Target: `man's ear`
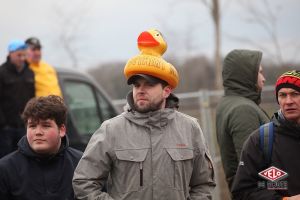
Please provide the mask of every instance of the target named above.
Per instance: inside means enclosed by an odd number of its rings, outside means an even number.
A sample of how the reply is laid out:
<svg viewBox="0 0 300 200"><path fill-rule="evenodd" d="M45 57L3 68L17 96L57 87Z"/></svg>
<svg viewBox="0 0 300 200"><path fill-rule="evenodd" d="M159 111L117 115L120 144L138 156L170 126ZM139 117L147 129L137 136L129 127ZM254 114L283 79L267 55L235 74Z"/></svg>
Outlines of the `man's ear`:
<svg viewBox="0 0 300 200"><path fill-rule="evenodd" d="M163 96L165 99L168 98L172 91L172 90L171 86L168 85L164 87L163 90Z"/></svg>
<svg viewBox="0 0 300 200"><path fill-rule="evenodd" d="M59 134L61 138L65 136L66 132L66 127L63 123L60 128L59 126Z"/></svg>

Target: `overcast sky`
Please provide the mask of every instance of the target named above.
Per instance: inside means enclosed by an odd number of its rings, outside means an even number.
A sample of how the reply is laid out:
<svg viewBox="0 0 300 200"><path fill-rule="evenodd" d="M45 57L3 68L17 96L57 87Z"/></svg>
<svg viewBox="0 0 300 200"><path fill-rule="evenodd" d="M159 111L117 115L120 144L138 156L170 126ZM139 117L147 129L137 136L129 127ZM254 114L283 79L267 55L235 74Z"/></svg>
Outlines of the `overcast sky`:
<svg viewBox="0 0 300 200"><path fill-rule="evenodd" d="M41 39L43 47L43 56L45 60L53 65L63 67L72 67L70 61L60 40L60 36L71 36L70 45L74 50L79 61L79 67L83 69L105 62L117 60L124 61L137 54L136 40L139 33L150 28L158 28L166 38L169 47L165 56L174 56L178 58L193 55L204 54L211 57L214 49L214 35L212 23L208 9L198 0L103 0L0 0L0 59L1 63L5 61L7 54L7 45L11 39L25 39L33 35ZM247 1L254 3L256 11L267 14L266 6L262 4L263 0L221 0L222 20L222 54L224 55L234 48L247 48L264 50L266 57L271 57L275 52L275 48L266 30L255 21L251 23L249 12L245 6L241 6L239 2ZM300 44L299 40L300 30L300 0L269 0L271 11L275 16L277 28L277 33L284 60L300 61Z"/></svg>

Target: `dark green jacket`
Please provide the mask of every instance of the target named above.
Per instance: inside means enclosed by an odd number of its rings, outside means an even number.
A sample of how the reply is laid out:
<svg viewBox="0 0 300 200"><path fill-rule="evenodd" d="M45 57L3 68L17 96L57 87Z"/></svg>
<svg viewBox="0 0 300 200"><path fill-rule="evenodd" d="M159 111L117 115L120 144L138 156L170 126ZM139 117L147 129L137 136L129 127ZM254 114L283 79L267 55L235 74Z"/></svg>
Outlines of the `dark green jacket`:
<svg viewBox="0 0 300 200"><path fill-rule="evenodd" d="M261 91L258 90L257 85L257 80L260 63L261 63L262 53L258 51L242 50L232 50L226 57L224 61L222 74L223 78L223 84L225 92L225 96L221 100L217 108L216 115L216 125L217 137L220 148L221 156L226 177L229 186L230 188L237 169L239 159L244 141L248 138L249 135L261 125L268 122L269 118L267 115L259 106L261 99Z"/></svg>

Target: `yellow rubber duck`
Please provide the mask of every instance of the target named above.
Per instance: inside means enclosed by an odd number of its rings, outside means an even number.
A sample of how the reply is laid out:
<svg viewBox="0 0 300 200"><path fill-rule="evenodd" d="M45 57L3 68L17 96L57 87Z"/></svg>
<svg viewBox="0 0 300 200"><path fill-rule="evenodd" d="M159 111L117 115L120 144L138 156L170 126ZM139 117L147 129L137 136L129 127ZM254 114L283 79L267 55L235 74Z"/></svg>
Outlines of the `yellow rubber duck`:
<svg viewBox="0 0 300 200"><path fill-rule="evenodd" d="M145 74L153 76L161 79L165 81L174 89L178 84L179 80L179 76L177 71L173 65L167 62L161 57L167 49L167 44L162 35L158 30L154 29L150 29L141 33L138 37L137 43L140 54L128 60L127 64L125 65L124 72L125 76L127 80L132 76L138 74Z"/></svg>
<svg viewBox="0 0 300 200"><path fill-rule="evenodd" d="M154 29L150 29L150 30L142 32L139 36L138 39L138 47L141 53L142 54L146 54L156 56L162 56L167 49L167 44L164 39L162 35L158 30Z"/></svg>

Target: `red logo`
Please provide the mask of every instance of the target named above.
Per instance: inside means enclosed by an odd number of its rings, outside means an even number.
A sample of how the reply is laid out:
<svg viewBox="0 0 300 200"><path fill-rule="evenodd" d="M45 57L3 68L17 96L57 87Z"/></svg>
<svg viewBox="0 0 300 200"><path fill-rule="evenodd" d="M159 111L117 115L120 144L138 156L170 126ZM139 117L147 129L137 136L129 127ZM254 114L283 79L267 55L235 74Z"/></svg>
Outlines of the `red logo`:
<svg viewBox="0 0 300 200"><path fill-rule="evenodd" d="M188 145L181 143L180 144L176 144L177 147L186 147Z"/></svg>
<svg viewBox="0 0 300 200"><path fill-rule="evenodd" d="M288 176L289 175L285 172L273 166L270 167L260 172L259 175L260 176L265 179L271 181L278 181Z"/></svg>

